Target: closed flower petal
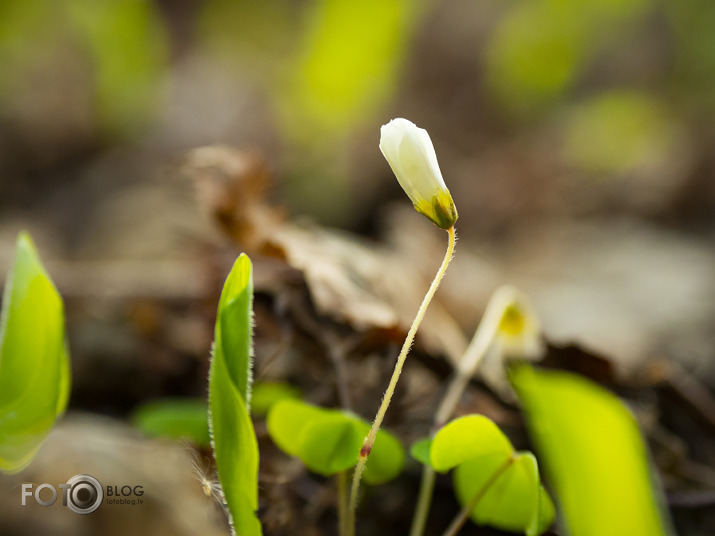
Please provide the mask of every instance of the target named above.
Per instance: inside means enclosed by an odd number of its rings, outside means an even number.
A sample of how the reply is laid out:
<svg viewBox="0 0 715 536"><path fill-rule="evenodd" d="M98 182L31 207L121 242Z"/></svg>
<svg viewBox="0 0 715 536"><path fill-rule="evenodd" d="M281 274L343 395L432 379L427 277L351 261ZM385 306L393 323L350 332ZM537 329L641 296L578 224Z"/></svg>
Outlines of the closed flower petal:
<svg viewBox="0 0 715 536"><path fill-rule="evenodd" d="M403 189L408 195L416 209L441 228L450 229L457 220L457 211L450 193L442 177L434 148L428 133L408 120L401 118L397 118L382 126L381 131L380 148Z"/></svg>

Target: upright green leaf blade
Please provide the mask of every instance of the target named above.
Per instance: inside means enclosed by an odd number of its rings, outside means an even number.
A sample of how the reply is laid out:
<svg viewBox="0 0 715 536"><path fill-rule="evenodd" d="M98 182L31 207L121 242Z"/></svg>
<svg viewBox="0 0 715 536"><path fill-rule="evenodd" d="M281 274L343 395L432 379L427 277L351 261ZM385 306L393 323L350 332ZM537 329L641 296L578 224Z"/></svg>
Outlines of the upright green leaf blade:
<svg viewBox="0 0 715 536"><path fill-rule="evenodd" d="M262 535L261 526L255 514L258 507L258 447L255 432L249 415L247 399L250 393L251 367L252 266L248 257L242 254L236 261L227 279L220 299L217 316L214 345L209 378L209 400L210 426L219 480L231 516L234 532L243 536Z"/></svg>
<svg viewBox="0 0 715 536"><path fill-rule="evenodd" d="M253 296L252 267L249 258L243 253L235 262L233 268L226 281L220 298L217 317L215 351L221 351L225 357L224 361L232 382L236 387L246 406L250 411L250 391L252 379L252 308Z"/></svg>
<svg viewBox="0 0 715 536"><path fill-rule="evenodd" d="M570 535L575 536L605 535L614 536L657 536L671 533L666 516L659 506L657 487L651 476L647 451L634 418L617 397L599 386L577 375L558 371L537 370L523 364L512 371L512 383L525 408L530 430L542 459L542 464L554 487Z"/></svg>
<svg viewBox="0 0 715 536"><path fill-rule="evenodd" d="M0 325L0 471L17 472L29 463L58 416L66 409L70 385L69 359L66 348L63 304L59 294L40 261L35 247L29 235L21 232L17 241L15 263L6 283Z"/></svg>

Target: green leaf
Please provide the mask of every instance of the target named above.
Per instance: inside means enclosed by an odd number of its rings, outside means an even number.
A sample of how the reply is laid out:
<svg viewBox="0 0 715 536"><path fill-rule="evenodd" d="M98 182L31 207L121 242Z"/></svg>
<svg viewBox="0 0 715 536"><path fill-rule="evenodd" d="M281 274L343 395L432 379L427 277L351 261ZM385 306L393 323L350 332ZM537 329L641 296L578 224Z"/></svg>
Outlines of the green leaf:
<svg viewBox="0 0 715 536"><path fill-rule="evenodd" d="M494 455L495 460L506 461L513 454L513 449L508 439L492 421L483 415L468 415L452 421L439 430L433 440L430 453L431 466L438 472L445 472L465 462L478 458Z"/></svg>
<svg viewBox="0 0 715 536"><path fill-rule="evenodd" d="M545 531L554 520L554 510L548 494L541 488L536 458L529 452L515 453L510 441L490 419L481 415L468 415L451 421L436 433L432 440L424 439L414 445L412 451L415 457L429 463L436 471L445 472L454 468L454 488L460 503L465 507L476 502L470 517L478 524L487 524L501 529L524 532L529 536L536 536Z"/></svg>
<svg viewBox="0 0 715 536"><path fill-rule="evenodd" d="M433 438L427 437L419 440L413 444L410 450L411 456L416 460L425 465L431 466L430 459L430 454L432 439Z"/></svg>
<svg viewBox="0 0 715 536"><path fill-rule="evenodd" d="M500 529L519 532L528 532L530 527L538 527L539 507L540 485L537 462L532 453L525 452L516 454L505 461L500 453L492 454L460 464L454 471L454 484L456 493L461 504L467 505L479 494L483 494L471 514L472 520L478 524L490 525Z"/></svg>
<svg viewBox="0 0 715 536"><path fill-rule="evenodd" d="M315 419L323 418L327 410L308 404L299 400L286 399L278 402L272 406L267 417L267 429L274 443L282 450L291 456L297 456L300 449L299 439L308 423Z"/></svg>
<svg viewBox="0 0 715 536"><path fill-rule="evenodd" d="M299 399L301 395L300 390L288 384L276 382L261 382L253 385L251 397L251 410L254 415L266 415L273 404L284 399Z"/></svg>
<svg viewBox="0 0 715 536"><path fill-rule="evenodd" d="M326 476L332 475L346 470L355 465L362 440L353 423L350 419L339 413L326 411L321 417L310 420L303 429L298 439L299 449L297 455L310 470Z"/></svg>
<svg viewBox="0 0 715 536"><path fill-rule="evenodd" d="M0 471L17 472L29 464L57 418L66 408L70 386L70 370L65 338L63 302L53 283L41 263L29 234L21 233L18 237L14 265L6 283L0 325Z"/></svg>
<svg viewBox="0 0 715 536"><path fill-rule="evenodd" d="M569 533L573 536L607 535L612 536L640 535L657 536L672 533L666 514L659 504L660 491L652 476L647 451L634 418L620 400L607 390L582 377L566 372L539 370L523 365L512 369L512 383L524 406L530 431L542 457L542 462L553 486Z"/></svg>
<svg viewBox="0 0 715 536"><path fill-rule="evenodd" d="M236 261L225 283L219 303L215 332L215 340L209 376L209 395L210 427L218 475L229 512L234 532L243 536L261 535L262 531L255 513L258 507L258 447L255 432L249 415L247 398L250 392L251 351L252 343L251 320L253 291L251 262L243 253Z"/></svg>
<svg viewBox="0 0 715 536"><path fill-rule="evenodd" d="M175 439L189 439L199 446L205 447L210 445L210 441L208 425L208 406L206 401L201 399L166 399L149 402L139 407L134 413L132 419L135 425L146 435L154 437L163 437Z"/></svg>
<svg viewBox="0 0 715 536"><path fill-rule="evenodd" d="M527 536L537 536L546 531L553 522L555 517L555 507L549 495L543 486L539 486L539 501L538 508L535 515L532 518L532 520L526 531Z"/></svg>
<svg viewBox="0 0 715 536"><path fill-rule="evenodd" d="M233 268L226 281L219 301L215 337L215 350L223 352L226 358L224 359L230 378L237 389L246 406L250 411L252 354L252 309L253 295L252 268L249 258L243 253L235 263Z"/></svg>
<svg viewBox="0 0 715 536"><path fill-rule="evenodd" d="M369 431L370 424L350 413L339 410L320 408L298 400L284 399L274 404L268 414L267 423L268 432L276 445L288 454L299 457L311 471L327 476L347 470L355 465L364 439ZM378 434L364 474L365 482L369 484L379 484L390 480L400 473L404 465L404 452L398 439L382 429Z"/></svg>

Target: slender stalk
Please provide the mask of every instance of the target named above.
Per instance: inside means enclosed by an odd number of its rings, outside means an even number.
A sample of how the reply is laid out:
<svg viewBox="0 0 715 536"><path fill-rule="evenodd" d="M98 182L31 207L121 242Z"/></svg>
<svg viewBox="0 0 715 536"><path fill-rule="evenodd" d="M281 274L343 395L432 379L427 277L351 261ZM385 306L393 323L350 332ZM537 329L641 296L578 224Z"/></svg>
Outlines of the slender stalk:
<svg viewBox="0 0 715 536"><path fill-rule="evenodd" d="M468 347L453 376L435 416L434 424L436 429L441 428L451 417L469 382L476 372L479 365L489 349L497 333L501 317L506 304L501 293L495 293L494 297L488 304L483 317Z"/></svg>
<svg viewBox="0 0 715 536"><path fill-rule="evenodd" d="M347 528L346 529L347 513L347 504L348 498L347 494L348 484L348 471L342 471L337 474L338 484L338 513L339 535L342 536L346 536Z"/></svg>
<svg viewBox="0 0 715 536"><path fill-rule="evenodd" d="M432 434L436 433L451 417L465 390L491 345L496 335L500 320L505 304L502 294L497 293L487 306L483 318L478 327L445 392L434 418ZM436 475L435 470L425 464L422 469L422 475L419 496L413 519L410 536L423 536L432 498Z"/></svg>
<svg viewBox="0 0 715 536"><path fill-rule="evenodd" d="M515 458L513 456L508 459L506 463L495 472L469 502L462 509L443 534L443 536L456 536L468 519L471 514L488 490L496 481L513 463Z"/></svg>
<svg viewBox="0 0 715 536"><path fill-rule="evenodd" d="M410 536L421 536L424 532L432 498L436 477L436 472L430 467L426 465L423 468L417 505L414 512L412 524L410 532Z"/></svg>
<svg viewBox="0 0 715 536"><path fill-rule="evenodd" d="M390 381L372 426L363 443L355 470L353 474L347 520L348 536L353 536L358 492L361 479L369 455L392 398L406 358L420 324L453 256L456 240L456 230L452 227L447 230L449 239L447 251L440 267L425 296L414 320L409 330L403 345Z"/></svg>

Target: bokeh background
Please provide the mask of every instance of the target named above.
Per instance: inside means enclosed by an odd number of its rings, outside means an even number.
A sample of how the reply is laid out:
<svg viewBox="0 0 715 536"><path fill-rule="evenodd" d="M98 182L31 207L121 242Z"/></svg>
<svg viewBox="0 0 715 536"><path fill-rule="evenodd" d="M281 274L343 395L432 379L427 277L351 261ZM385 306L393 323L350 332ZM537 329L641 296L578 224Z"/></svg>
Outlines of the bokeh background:
<svg viewBox="0 0 715 536"><path fill-rule="evenodd" d="M221 280L239 249L226 243L199 209L195 188L186 172L186 153L197 147L220 144L260 157L271 176L270 201L289 218L360 235L372 244L398 243L411 252L411 268L428 276L441 255L442 237L428 222L404 209L409 204L377 148L380 126L394 117L406 117L429 131L460 215L458 254L444 285L444 304L467 336L473 331L488 296L500 283L513 282L531 297L550 341L577 342L611 360L623 378L651 373L655 363L675 367L696 383L711 403L715 380L715 4L709 0L658 1L654 0L421 0L272 0L267 2L178 0L0 0L0 274L4 278L11 261L15 235L21 228L30 230L67 303L74 381L72 409L123 420L139 403L157 396L203 395L212 317ZM713 469L700 471L703 486L715 489ZM706 428L704 441L713 446L713 428Z"/></svg>

